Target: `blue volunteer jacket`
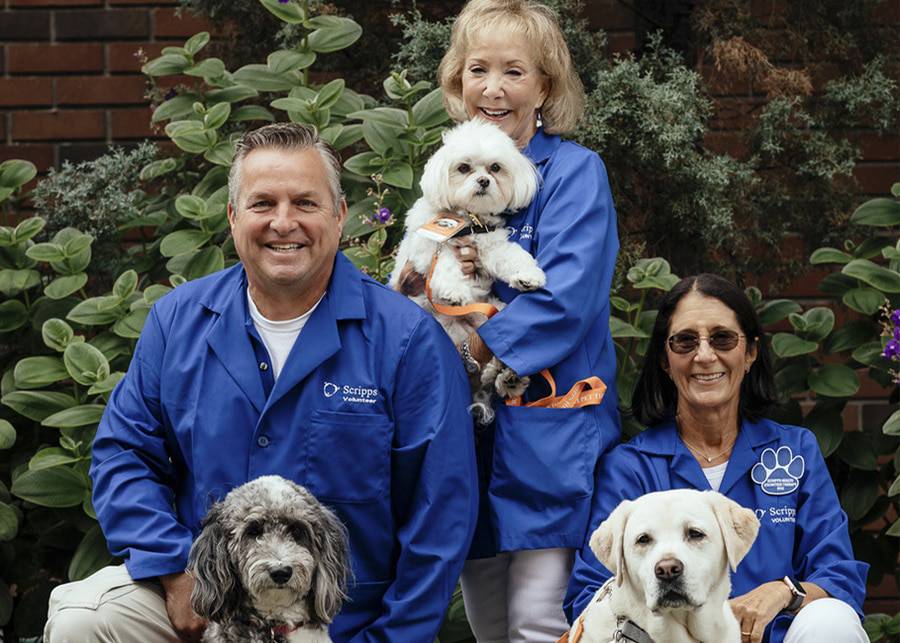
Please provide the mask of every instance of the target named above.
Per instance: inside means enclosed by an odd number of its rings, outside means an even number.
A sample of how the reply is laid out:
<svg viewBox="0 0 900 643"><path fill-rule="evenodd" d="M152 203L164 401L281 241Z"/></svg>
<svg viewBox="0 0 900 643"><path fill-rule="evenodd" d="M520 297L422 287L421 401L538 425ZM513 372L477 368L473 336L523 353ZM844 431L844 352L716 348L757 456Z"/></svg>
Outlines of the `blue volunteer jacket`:
<svg viewBox="0 0 900 643"><path fill-rule="evenodd" d="M466 410L470 391L457 353L439 325L418 306L361 274L339 253L328 290L298 338L277 382L273 382L268 357L247 310L245 273L241 264L177 288L156 303L146 322L128 373L112 394L95 439L93 464L94 504L111 552L123 558L134 580L184 571L190 546L210 505L244 482L265 474L278 474L302 484L336 513L348 528L354 577L347 602L329 630L335 641L433 641L471 541L477 498L471 422Z"/></svg>
<svg viewBox="0 0 900 643"><path fill-rule="evenodd" d="M526 402L546 396L550 391L538 373L549 367L561 394L582 378L598 375L608 387L601 405L573 410L498 406L495 424L477 438L482 492L482 512L471 557L492 556L495 552L556 547L580 547L589 516L596 464L600 454L618 442L620 434L615 383L615 351L609 328L609 294L619 246L614 206L604 165L596 153L538 129L525 151L541 173L541 186L531 205L509 219L510 239L534 256L548 278L544 288L523 294L500 282L494 285L495 292L508 305L477 330L494 355L521 375L532 375L532 384L525 397Z"/></svg>
<svg viewBox="0 0 900 643"><path fill-rule="evenodd" d="M732 596L740 596L765 583L788 576L817 584L832 596L847 603L861 614L868 564L855 560L848 535L848 524L814 435L808 429L762 420L758 422L743 421L719 491L742 506L754 510L762 525L755 543L732 576ZM650 492L687 488L709 491L710 486L700 466L678 436L674 422L653 427L610 452L603 460L600 469L605 492L596 496L589 530L576 560L564 605L570 621L582 612L597 589L612 575L596 558L586 544L591 534L622 500L633 499ZM767 630L765 641L781 643L792 618L778 615Z"/></svg>

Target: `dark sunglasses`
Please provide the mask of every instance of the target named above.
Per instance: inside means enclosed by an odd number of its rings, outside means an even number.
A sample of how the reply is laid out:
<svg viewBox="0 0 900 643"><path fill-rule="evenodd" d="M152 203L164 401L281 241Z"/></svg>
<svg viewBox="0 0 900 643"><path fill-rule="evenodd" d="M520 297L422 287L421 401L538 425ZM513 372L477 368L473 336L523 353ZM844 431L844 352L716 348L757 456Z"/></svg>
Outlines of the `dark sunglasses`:
<svg viewBox="0 0 900 643"><path fill-rule="evenodd" d="M693 332L681 332L671 335L667 340L668 346L673 353L680 354L686 354L691 353L697 350L700 344L701 339L706 339L710 347L717 352L725 352L730 351L737 347L741 338L746 336L731 330L718 330L705 337Z"/></svg>

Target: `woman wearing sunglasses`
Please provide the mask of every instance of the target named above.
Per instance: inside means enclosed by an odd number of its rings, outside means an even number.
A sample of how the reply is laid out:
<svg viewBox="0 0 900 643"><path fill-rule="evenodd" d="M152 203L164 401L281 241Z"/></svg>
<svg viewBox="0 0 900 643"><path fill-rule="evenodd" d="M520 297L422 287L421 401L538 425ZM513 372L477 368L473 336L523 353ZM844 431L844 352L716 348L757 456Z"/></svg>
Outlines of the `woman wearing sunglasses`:
<svg viewBox="0 0 900 643"><path fill-rule="evenodd" d="M588 537L621 501L651 492L678 488L715 489L743 506L754 510L761 524L757 541L732 576L732 608L739 622L743 641L867 642L860 620L868 564L854 560L846 519L814 435L804 428L781 425L762 416L777 397L768 350L754 306L740 289L716 275L702 274L682 279L662 300L633 400L633 413L650 429L610 452L600 463L604 493L595 494ZM570 619L578 616L602 584L611 576L585 545L576 558L565 606Z"/></svg>

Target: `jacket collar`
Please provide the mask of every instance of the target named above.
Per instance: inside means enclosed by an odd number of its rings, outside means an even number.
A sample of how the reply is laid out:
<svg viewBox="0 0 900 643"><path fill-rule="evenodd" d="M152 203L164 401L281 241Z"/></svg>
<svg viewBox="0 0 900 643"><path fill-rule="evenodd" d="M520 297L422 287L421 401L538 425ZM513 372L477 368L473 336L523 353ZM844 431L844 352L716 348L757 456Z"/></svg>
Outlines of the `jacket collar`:
<svg viewBox="0 0 900 643"><path fill-rule="evenodd" d="M207 335L207 342L234 381L259 412L276 402L319 365L338 351L341 345L337 322L341 320L366 318L366 313L362 282L365 278L342 253L337 253L331 278L324 297L311 316L291 352L270 396L266 399L257 361L248 330L252 325L246 298L247 281L243 266L238 264L227 271L218 287L209 288L199 302L219 317Z"/></svg>
<svg viewBox="0 0 900 643"><path fill-rule="evenodd" d="M525 155L536 164L540 164L546 161L555 151L561 143L561 138L557 135L552 135L545 133L543 127L539 127L524 150Z"/></svg>
<svg viewBox="0 0 900 643"><path fill-rule="evenodd" d="M695 488L702 489L709 489L709 484L698 462L678 436L674 421L669 421L651 428L641 435L635 446L638 450L648 454L671 457L671 472L673 477L679 477ZM766 419L755 422L744 419L742 423L729 460L719 491L725 495L743 475L747 473L758 460L763 447L776 440L779 435L776 423Z"/></svg>

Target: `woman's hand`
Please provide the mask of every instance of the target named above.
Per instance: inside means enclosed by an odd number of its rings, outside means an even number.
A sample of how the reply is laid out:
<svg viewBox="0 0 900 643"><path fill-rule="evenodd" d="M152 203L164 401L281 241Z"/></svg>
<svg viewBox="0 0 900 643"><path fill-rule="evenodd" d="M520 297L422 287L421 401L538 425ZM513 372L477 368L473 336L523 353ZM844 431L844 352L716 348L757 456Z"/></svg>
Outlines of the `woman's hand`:
<svg viewBox="0 0 900 643"><path fill-rule="evenodd" d="M743 595L730 600L731 607L739 623L742 643L748 642L757 643L761 642L766 627L784 608L788 606L792 598L792 593L785 583L779 580L766 583Z"/></svg>
<svg viewBox="0 0 900 643"><path fill-rule="evenodd" d="M187 572L182 572L158 577L164 589L166 610L173 627L182 640L190 642L200 642L208 622L193 611L190 598L194 583L193 579Z"/></svg>
<svg viewBox="0 0 900 643"><path fill-rule="evenodd" d="M483 368L494 356L492 352L483 341L477 332L472 332L468 337L466 341L468 345L471 356Z"/></svg>
<svg viewBox="0 0 900 643"><path fill-rule="evenodd" d="M478 261L477 249L474 243L472 235L453 239L451 246L462 271L467 277L472 277L480 265Z"/></svg>

